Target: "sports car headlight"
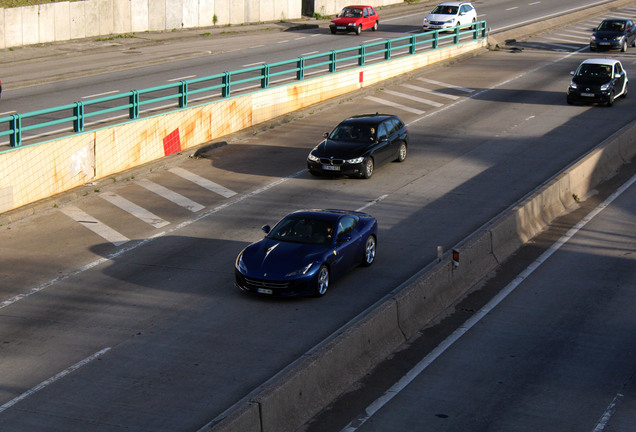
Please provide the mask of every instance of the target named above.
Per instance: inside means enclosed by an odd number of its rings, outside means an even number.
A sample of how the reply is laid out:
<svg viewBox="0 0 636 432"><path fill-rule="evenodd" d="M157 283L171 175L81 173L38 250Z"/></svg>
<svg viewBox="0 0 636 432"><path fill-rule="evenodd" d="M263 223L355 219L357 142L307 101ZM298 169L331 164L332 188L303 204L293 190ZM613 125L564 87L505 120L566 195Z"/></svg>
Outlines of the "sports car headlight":
<svg viewBox="0 0 636 432"><path fill-rule="evenodd" d="M295 271L286 274L286 277L290 277L302 275L306 274L312 267L315 264L312 262L304 267Z"/></svg>
<svg viewBox="0 0 636 432"><path fill-rule="evenodd" d="M319 162L320 160L319 158L315 156L311 153L308 155L308 159L311 161L315 162Z"/></svg>
<svg viewBox="0 0 636 432"><path fill-rule="evenodd" d="M570 84L570 88L575 89L577 88L577 85L573 80Z"/></svg>
<svg viewBox="0 0 636 432"><path fill-rule="evenodd" d="M243 253L241 252L238 256L236 260L235 266L240 272L245 273L247 272L247 269L245 264L242 259Z"/></svg>
<svg viewBox="0 0 636 432"><path fill-rule="evenodd" d="M590 41L595 41L596 40L596 36L594 35L592 35L590 39Z"/></svg>
<svg viewBox="0 0 636 432"><path fill-rule="evenodd" d="M347 26L356 26L356 23L352 22L347 24L349 25Z"/></svg>
<svg viewBox="0 0 636 432"><path fill-rule="evenodd" d="M601 84L600 90L602 91L606 91L610 88L611 84L612 83L606 83L602 85Z"/></svg>
<svg viewBox="0 0 636 432"><path fill-rule="evenodd" d="M359 158L355 158L346 160L346 163L353 164L358 164L363 162L364 158L365 157L357 157Z"/></svg>

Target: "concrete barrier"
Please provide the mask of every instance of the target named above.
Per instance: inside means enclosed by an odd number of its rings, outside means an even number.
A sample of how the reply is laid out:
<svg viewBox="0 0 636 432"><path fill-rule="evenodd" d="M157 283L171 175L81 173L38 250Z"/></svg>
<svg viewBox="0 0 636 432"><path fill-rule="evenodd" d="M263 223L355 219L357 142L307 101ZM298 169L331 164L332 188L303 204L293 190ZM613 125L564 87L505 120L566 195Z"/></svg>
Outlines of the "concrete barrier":
<svg viewBox="0 0 636 432"><path fill-rule="evenodd" d="M437 62L485 48L486 40L472 40L464 43L385 61L275 87L202 105L137 120L44 143L18 148L0 155L0 171L4 174L0 180L0 212L7 212L83 185L205 143L303 108L415 70ZM3 215L9 222L12 215Z"/></svg>

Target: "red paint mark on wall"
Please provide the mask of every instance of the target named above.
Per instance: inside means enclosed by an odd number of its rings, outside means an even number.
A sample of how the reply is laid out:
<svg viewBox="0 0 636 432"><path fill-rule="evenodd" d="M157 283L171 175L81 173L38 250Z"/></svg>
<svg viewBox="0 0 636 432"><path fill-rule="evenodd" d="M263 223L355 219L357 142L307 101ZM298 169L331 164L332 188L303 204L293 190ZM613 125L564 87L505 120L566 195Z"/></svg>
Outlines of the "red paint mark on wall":
<svg viewBox="0 0 636 432"><path fill-rule="evenodd" d="M362 70L359 74L359 83L362 83L363 81L363 72Z"/></svg>
<svg viewBox="0 0 636 432"><path fill-rule="evenodd" d="M164 153L166 156L177 152L181 151L181 145L180 140L179 129L177 128L163 139Z"/></svg>

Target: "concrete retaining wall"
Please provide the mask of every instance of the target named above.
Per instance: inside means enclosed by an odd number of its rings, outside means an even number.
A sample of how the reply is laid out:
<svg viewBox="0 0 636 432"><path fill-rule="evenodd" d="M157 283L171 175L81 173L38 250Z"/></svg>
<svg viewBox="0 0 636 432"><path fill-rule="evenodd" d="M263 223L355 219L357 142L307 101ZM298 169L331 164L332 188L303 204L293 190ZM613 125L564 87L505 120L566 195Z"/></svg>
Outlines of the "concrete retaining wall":
<svg viewBox="0 0 636 432"><path fill-rule="evenodd" d="M440 61L485 47L486 40L479 40L412 55L301 81L211 103L84 133L44 143L18 148L0 155L0 211L5 212L72 189L183 150L188 149L311 105L327 100Z"/></svg>
<svg viewBox="0 0 636 432"><path fill-rule="evenodd" d="M175 29L181 29L244 24L274 21L283 21L302 18L301 0L84 0L71 2L67 1L30 6L0 9L0 49L43 43L65 41L82 38L150 31L171 31ZM315 10L323 15L332 15L337 13L349 2L345 0L315 0ZM398 0L367 0L365 4L380 6L402 3Z"/></svg>
<svg viewBox="0 0 636 432"><path fill-rule="evenodd" d="M457 246L459 253L459 266L455 267L447 253L440 263L433 263L412 278L346 328L296 362L199 432L294 432L348 388L363 377L378 363L465 296L476 283L485 278L522 245L541 231L555 218L564 213L576 203L575 196L584 197L601 181L614 175L621 165L636 158L636 121L618 132L533 193Z"/></svg>

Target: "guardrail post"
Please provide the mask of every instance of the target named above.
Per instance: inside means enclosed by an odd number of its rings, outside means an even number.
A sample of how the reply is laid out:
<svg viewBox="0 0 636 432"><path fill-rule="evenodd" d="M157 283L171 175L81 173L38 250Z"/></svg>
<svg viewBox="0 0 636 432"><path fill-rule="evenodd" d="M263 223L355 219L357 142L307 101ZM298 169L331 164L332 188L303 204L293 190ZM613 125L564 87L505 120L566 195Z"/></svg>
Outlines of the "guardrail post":
<svg viewBox="0 0 636 432"><path fill-rule="evenodd" d="M10 129L12 130L12 134L10 136L10 147L17 147L21 146L21 116L18 112L18 114L13 114L10 123Z"/></svg>
<svg viewBox="0 0 636 432"><path fill-rule="evenodd" d="M329 68L329 72L336 72L337 68L336 69L337 56L335 51L333 49L330 53L329 59L330 61Z"/></svg>
<svg viewBox="0 0 636 432"><path fill-rule="evenodd" d="M387 40L385 44L385 60L390 60L391 58L391 40Z"/></svg>
<svg viewBox="0 0 636 432"><path fill-rule="evenodd" d="M225 72L222 81L223 86L222 91L222 97L229 97L231 93L231 76L230 72Z"/></svg>
<svg viewBox="0 0 636 432"><path fill-rule="evenodd" d="M132 119L137 119L139 116L139 93L137 90L133 90L130 94L129 99L129 106L130 104L129 113L129 118Z"/></svg>
<svg viewBox="0 0 636 432"><path fill-rule="evenodd" d="M178 103L180 108L186 108L188 104L188 83L186 80L182 80L181 82L180 80L179 91L179 98Z"/></svg>
<svg viewBox="0 0 636 432"><path fill-rule="evenodd" d="M297 80L300 81L304 79L304 74L305 60L303 57L299 57L297 63Z"/></svg>
<svg viewBox="0 0 636 432"><path fill-rule="evenodd" d="M262 68L261 77L261 88L265 89L269 87L269 66L268 64L264 64Z"/></svg>
<svg viewBox="0 0 636 432"><path fill-rule="evenodd" d="M365 61L366 49L364 45L361 45L359 48L359 54L358 52L359 57L358 60L358 64L359 66L363 66L365 65Z"/></svg>
<svg viewBox="0 0 636 432"><path fill-rule="evenodd" d="M458 44L459 42L459 35L460 27L458 26L456 26L454 32L454 39L453 37L454 44Z"/></svg>
<svg viewBox="0 0 636 432"><path fill-rule="evenodd" d="M439 31L436 30L434 34L434 37L432 43L432 49L437 49L439 45Z"/></svg>
<svg viewBox="0 0 636 432"><path fill-rule="evenodd" d="M74 112L74 120L73 124L74 132L80 132L84 131L84 103L80 101L75 103Z"/></svg>
<svg viewBox="0 0 636 432"><path fill-rule="evenodd" d="M412 34L414 35L411 35L411 38L409 50L410 54L415 54L416 52L416 34Z"/></svg>

